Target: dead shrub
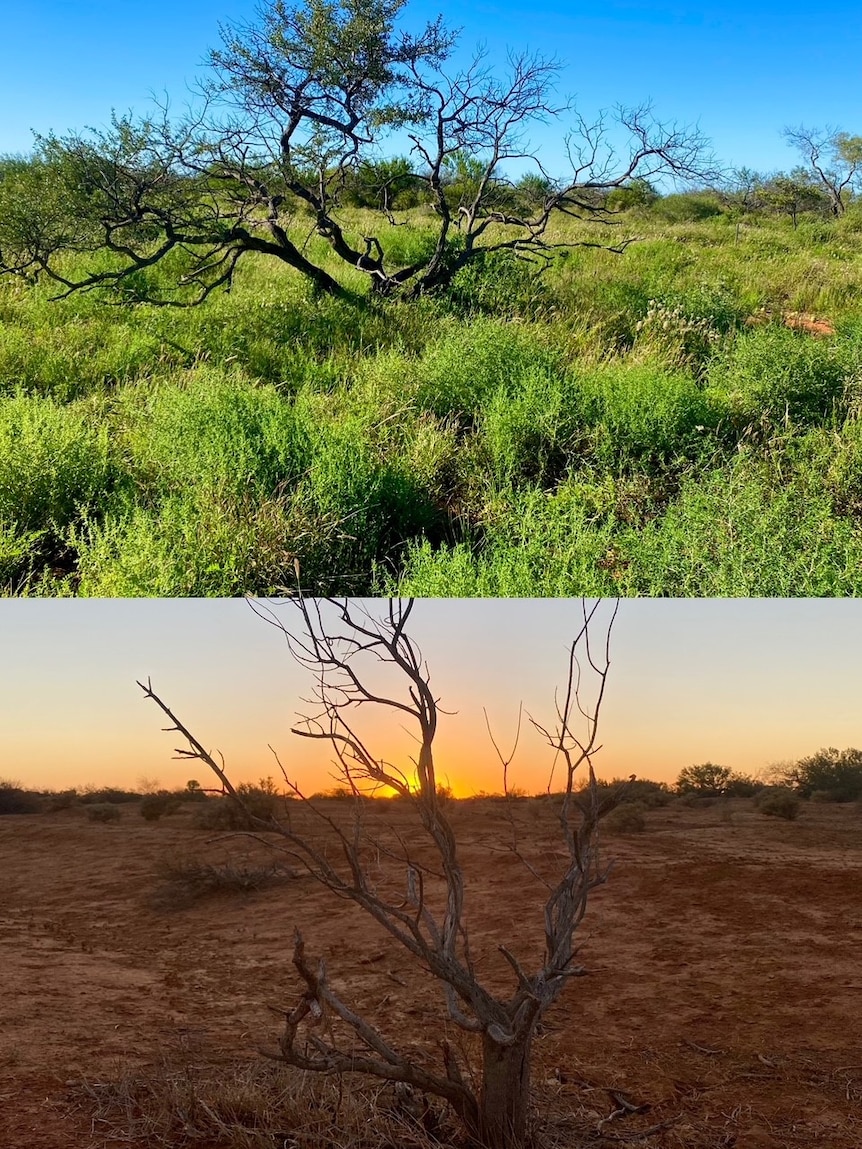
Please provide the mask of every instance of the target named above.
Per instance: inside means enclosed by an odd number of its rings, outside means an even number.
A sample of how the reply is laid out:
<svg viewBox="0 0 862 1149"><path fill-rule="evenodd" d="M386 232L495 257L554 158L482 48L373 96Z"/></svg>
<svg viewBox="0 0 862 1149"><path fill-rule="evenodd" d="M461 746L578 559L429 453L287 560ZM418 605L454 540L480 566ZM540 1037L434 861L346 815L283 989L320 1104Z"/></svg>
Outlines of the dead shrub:
<svg viewBox="0 0 862 1149"><path fill-rule="evenodd" d="M642 802L625 802L607 815L603 822L603 827L612 834L629 834L645 832L646 827L645 812L647 808Z"/></svg>
<svg viewBox="0 0 862 1149"><path fill-rule="evenodd" d="M118 821L121 817L121 812L117 805L109 803L98 803L87 806L87 816L90 821L95 822L107 823Z"/></svg>
<svg viewBox="0 0 862 1149"><path fill-rule="evenodd" d="M295 877L294 873L278 862L256 864L247 860L227 859L219 863L212 863L189 857L164 860L159 864L157 872L163 883L154 895L153 902L158 908L171 907L183 908L203 898L223 894L249 894L260 889L284 882Z"/></svg>

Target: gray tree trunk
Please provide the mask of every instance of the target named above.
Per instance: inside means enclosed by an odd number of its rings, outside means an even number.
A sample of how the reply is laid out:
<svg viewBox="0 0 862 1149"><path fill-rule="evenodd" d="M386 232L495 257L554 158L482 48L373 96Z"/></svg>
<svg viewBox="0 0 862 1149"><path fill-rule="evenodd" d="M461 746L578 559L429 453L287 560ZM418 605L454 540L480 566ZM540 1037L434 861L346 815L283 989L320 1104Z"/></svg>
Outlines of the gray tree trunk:
<svg viewBox="0 0 862 1149"><path fill-rule="evenodd" d="M532 1032L526 1038L511 1045L501 1045L486 1034L483 1039L483 1081L479 1104L479 1141L490 1149L523 1149L527 1138L530 1083L530 1060Z"/></svg>

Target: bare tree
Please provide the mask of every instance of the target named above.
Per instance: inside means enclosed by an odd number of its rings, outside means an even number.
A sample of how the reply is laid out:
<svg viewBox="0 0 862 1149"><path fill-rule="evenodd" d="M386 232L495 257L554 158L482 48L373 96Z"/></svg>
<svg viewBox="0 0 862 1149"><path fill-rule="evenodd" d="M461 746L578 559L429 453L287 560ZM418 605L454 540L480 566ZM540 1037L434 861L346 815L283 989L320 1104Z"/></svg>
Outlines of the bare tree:
<svg viewBox="0 0 862 1149"><path fill-rule="evenodd" d="M527 53L512 54L504 74L496 75L479 54L464 71L448 67L455 38L438 19L413 35L396 24L407 0L306 0L295 7L275 0L252 26L225 26L195 112L173 122L166 106L146 120L115 119L108 132L41 139L31 165L0 172L0 271L54 280L61 294L98 288L117 288L125 299L177 304L197 303L218 287L230 288L238 262L251 251L274 258L303 274L325 293L343 293L342 286L308 245L315 235L344 266L362 272L375 293L417 295L445 285L461 265L488 252L505 250L541 263L558 247L582 246L582 242L547 241L548 222L557 211L595 222L614 223L605 195L636 177L704 178L712 167L700 132L658 122L646 107L617 113L631 146L623 157L611 149L604 119L592 124L576 116L568 135L569 173L553 180L529 143L529 128L549 120L561 121L568 104L555 98L559 62ZM392 223L392 197L399 187L421 188L436 215L436 240L418 258L399 262L383 228L344 213L345 192L369 166L382 161L393 131L409 137L412 154L382 180L379 219ZM513 164L529 165L546 190L541 202L525 212L506 171ZM447 177L458 156L466 157L474 172L469 191ZM596 239L588 244L622 251L626 242ZM70 268L68 252L85 257Z"/></svg>
<svg viewBox="0 0 862 1149"><path fill-rule="evenodd" d="M800 126L796 128L785 128L783 134L789 145L795 148L804 161L808 173L814 176L828 197L832 214L839 217L846 209L847 193L857 184L862 173L862 136L853 136L833 128L811 129Z"/></svg>
<svg viewBox="0 0 862 1149"><path fill-rule="evenodd" d="M481 981L472 959L465 917L465 881L454 826L438 793L433 748L440 712L421 653L407 632L414 602L391 601L376 615L357 601L293 599L305 632L289 630L273 608L257 606L258 613L283 631L292 656L314 675L313 708L292 731L301 737L325 742L333 749L342 780L356 797L383 787L399 796L415 814L427 849L421 859L418 842L400 840L388 856L406 871L405 885L394 894L369 865L361 801L349 830L305 799L336 852L294 827L293 819L256 823L278 834L289 851L326 890L359 906L441 984L449 1019L478 1044L481 1064L478 1075L449 1040L440 1040L441 1065L404 1053L372 1021L357 1014L331 985L324 961L312 961L297 930L292 960L304 987L298 1004L285 1014L285 1028L276 1057L303 1070L330 1073L358 1072L401 1083L447 1102L476 1143L495 1149L518 1149L527 1141L532 1042L538 1023L571 979L582 974L575 937L592 891L607 880L610 867L600 861L597 832L601 818L620 801L620 791L599 790L592 764L610 664L610 638L617 607L603 617L600 603L584 604L569 655L565 688L555 698L555 717L548 726L531 719L563 771L557 818L565 859L551 881L539 878L514 835L511 846L533 877L545 883L544 950L539 968L528 971L511 944L498 947L514 978L510 994L496 994ZM359 729L358 715L368 707L390 712L415 735L418 750L405 769L372 752ZM156 694L148 680L141 690L158 704L187 743L176 756L201 761L213 771L232 800L242 802L225 769ZM297 783L283 773L291 793L302 799ZM340 1029L318 1026L323 1019L340 1023ZM505 777L512 757L500 755ZM400 680L401 688L380 684L381 663L385 684ZM576 784L578 770L587 772L583 787Z"/></svg>

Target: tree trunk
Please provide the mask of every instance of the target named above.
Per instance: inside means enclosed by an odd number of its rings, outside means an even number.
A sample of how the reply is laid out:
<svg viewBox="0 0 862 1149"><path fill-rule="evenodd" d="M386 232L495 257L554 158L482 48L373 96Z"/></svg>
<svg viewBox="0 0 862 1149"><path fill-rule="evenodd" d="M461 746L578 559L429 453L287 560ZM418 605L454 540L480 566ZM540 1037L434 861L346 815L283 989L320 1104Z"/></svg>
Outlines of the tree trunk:
<svg viewBox="0 0 862 1149"><path fill-rule="evenodd" d="M479 1142L490 1149L523 1149L527 1136L530 1077L531 1032L525 1038L510 1045L501 1045L486 1034L483 1039L483 1081L479 1104Z"/></svg>

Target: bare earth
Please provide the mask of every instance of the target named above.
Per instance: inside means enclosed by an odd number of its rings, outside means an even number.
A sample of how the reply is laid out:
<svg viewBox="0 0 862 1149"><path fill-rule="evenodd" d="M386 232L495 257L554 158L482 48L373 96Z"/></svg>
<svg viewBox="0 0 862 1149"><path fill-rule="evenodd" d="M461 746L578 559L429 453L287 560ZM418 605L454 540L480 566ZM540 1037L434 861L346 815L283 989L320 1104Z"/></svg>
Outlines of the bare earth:
<svg viewBox="0 0 862 1149"><path fill-rule="evenodd" d="M856 1149L862 1144L862 813L859 808L808 804L795 824L763 817L745 800L703 809L670 808L648 812L646 833L606 839L606 852L617 861L608 884L595 894L582 929L585 977L573 980L549 1016L536 1045L534 1078L539 1106L560 1115L577 1112L595 1132L589 1143L604 1146L652 1125L669 1122L659 1133L629 1143L646 1146L809 1147ZM400 1045L424 1044L434 1059L443 994L377 926L304 876L249 894L216 894L184 906L158 904L158 863L167 858L264 858L266 850L247 838L194 829L191 809L149 824L127 805L119 824L91 824L82 810L0 819L0 1144L3 1149L93 1149L130 1142L92 1117L79 1083L104 1083L191 1051L197 1065L226 1066L255 1060L257 1046L275 1043L279 1020L266 1006L294 1004L298 988L290 961L294 925L303 929L309 954L326 956L332 982ZM502 802L457 803L452 810L468 883L468 926L478 972L502 990L512 985L496 946L506 942L527 967L540 953L542 888L507 847L512 835ZM560 860L551 813L539 800L511 803L526 855L549 877ZM408 829L407 813L398 804L379 802L369 815L371 827ZM617 1106L607 1090L617 1089L649 1110L600 1124ZM329 802L339 818L346 804Z"/></svg>

